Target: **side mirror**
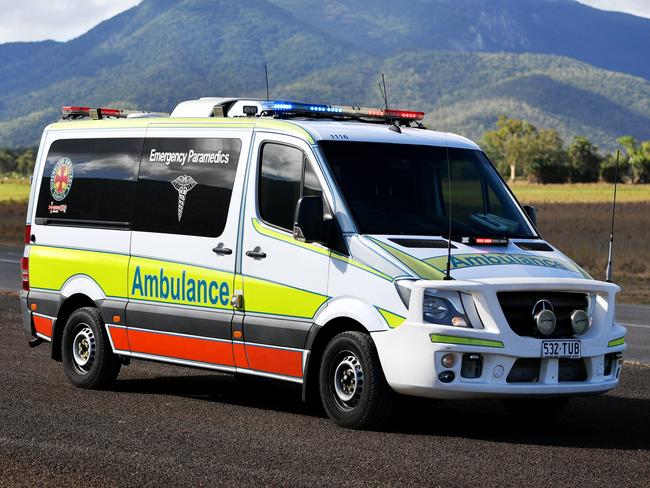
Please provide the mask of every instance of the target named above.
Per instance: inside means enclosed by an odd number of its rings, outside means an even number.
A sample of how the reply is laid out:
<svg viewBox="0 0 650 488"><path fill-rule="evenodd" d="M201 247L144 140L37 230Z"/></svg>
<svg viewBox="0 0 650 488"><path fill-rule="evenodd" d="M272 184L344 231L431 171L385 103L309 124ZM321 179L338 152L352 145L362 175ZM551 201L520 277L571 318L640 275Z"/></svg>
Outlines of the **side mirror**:
<svg viewBox="0 0 650 488"><path fill-rule="evenodd" d="M305 242L324 242L325 233L324 230L324 220L323 201L321 197L317 196L305 196L299 200L296 207L293 232L293 237L297 240Z"/></svg>
<svg viewBox="0 0 650 488"><path fill-rule="evenodd" d="M529 218L536 227L537 224L536 211L535 207L528 205L523 206L525 212Z"/></svg>

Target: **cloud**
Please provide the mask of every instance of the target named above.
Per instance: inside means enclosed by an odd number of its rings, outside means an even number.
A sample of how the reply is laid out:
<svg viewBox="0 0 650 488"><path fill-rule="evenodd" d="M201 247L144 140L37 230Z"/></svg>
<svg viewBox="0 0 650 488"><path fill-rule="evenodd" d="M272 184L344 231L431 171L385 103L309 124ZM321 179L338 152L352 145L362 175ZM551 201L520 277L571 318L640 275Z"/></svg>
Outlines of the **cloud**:
<svg viewBox="0 0 650 488"><path fill-rule="evenodd" d="M579 2L599 9L613 11L623 12L642 17L650 18L650 1L646 0L578 0Z"/></svg>
<svg viewBox="0 0 650 488"><path fill-rule="evenodd" d="M0 42L31 41L50 39L62 41L68 40L83 34L102 21L139 3L140 0L0 0L0 12L2 13L0 23Z"/></svg>

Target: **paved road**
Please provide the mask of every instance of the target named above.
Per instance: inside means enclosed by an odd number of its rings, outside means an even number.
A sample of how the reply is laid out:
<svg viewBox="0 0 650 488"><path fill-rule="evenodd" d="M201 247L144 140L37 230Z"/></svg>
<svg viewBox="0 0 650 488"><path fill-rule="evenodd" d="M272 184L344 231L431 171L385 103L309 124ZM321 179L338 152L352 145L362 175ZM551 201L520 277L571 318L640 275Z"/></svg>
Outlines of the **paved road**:
<svg viewBox="0 0 650 488"><path fill-rule="evenodd" d="M575 399L559 422L543 427L536 418L526 425L513 424L497 401L422 403L405 404L388 428L378 432L357 432L338 428L320 414L302 405L296 386L135 361L123 370L110 391L77 390L66 381L60 364L49 360L47 345L30 350L20 326L16 296L0 296L0 486L212 486L219 485L355 487L396 485L415 486L650 486L650 366L626 365L620 388L603 396Z"/></svg>
<svg viewBox="0 0 650 488"><path fill-rule="evenodd" d="M628 349L625 354L626 359L633 361L638 361L650 364L650 306L626 305L617 305L617 319L628 326ZM0 289L18 290L21 285L19 260L22 255L22 248L0 246Z"/></svg>

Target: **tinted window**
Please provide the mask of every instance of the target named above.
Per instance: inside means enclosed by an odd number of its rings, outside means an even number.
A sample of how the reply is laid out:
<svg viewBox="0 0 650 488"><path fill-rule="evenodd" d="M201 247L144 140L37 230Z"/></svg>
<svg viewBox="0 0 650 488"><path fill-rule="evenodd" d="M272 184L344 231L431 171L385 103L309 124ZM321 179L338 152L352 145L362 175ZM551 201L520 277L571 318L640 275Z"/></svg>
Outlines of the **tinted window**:
<svg viewBox="0 0 650 488"><path fill-rule="evenodd" d="M301 195L301 184L304 160L304 155L302 151L296 148L283 145L266 143L262 148L262 152L259 187L259 209L261 218L269 223L288 230L292 230L296 204Z"/></svg>
<svg viewBox="0 0 650 488"><path fill-rule="evenodd" d="M481 151L439 147L381 143L321 141L320 146L362 234L394 234L443 236L447 234L450 210L452 221L452 232L455 237L470 236L481 237L535 237L496 171ZM449 183L447 165L448 153L451 172L451 202L448 193Z"/></svg>
<svg viewBox="0 0 650 488"><path fill-rule="evenodd" d="M178 138L148 138L145 142L138 181L135 230L151 232L214 237L221 235L225 226L236 172L241 149L240 139Z"/></svg>
<svg viewBox="0 0 650 488"><path fill-rule="evenodd" d="M51 145L45 164L36 213L38 218L61 219L69 220L108 222L127 224L131 222L138 165L143 143L142 139L66 139L56 141Z"/></svg>

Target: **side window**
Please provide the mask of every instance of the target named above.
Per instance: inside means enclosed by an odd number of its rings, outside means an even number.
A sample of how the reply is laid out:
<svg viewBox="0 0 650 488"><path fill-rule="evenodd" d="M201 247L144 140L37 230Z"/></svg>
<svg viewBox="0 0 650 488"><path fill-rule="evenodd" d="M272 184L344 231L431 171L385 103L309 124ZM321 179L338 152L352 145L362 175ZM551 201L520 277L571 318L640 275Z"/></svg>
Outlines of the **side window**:
<svg viewBox="0 0 650 488"><path fill-rule="evenodd" d="M134 228L139 231L212 237L221 235L225 227L237 168L241 150L241 139L212 138L146 138L139 173Z"/></svg>
<svg viewBox="0 0 650 488"><path fill-rule="evenodd" d="M258 201L260 217L266 222L287 230L292 230L295 208L301 193L301 184L305 157L302 151L294 147L271 143L267 143L262 146L261 164L258 193Z"/></svg>
<svg viewBox="0 0 650 488"><path fill-rule="evenodd" d="M65 139L56 141L51 145L45 164L36 211L37 218L67 221L72 225L116 225L130 225L132 218L136 180L143 139L127 138L125 139Z"/></svg>

